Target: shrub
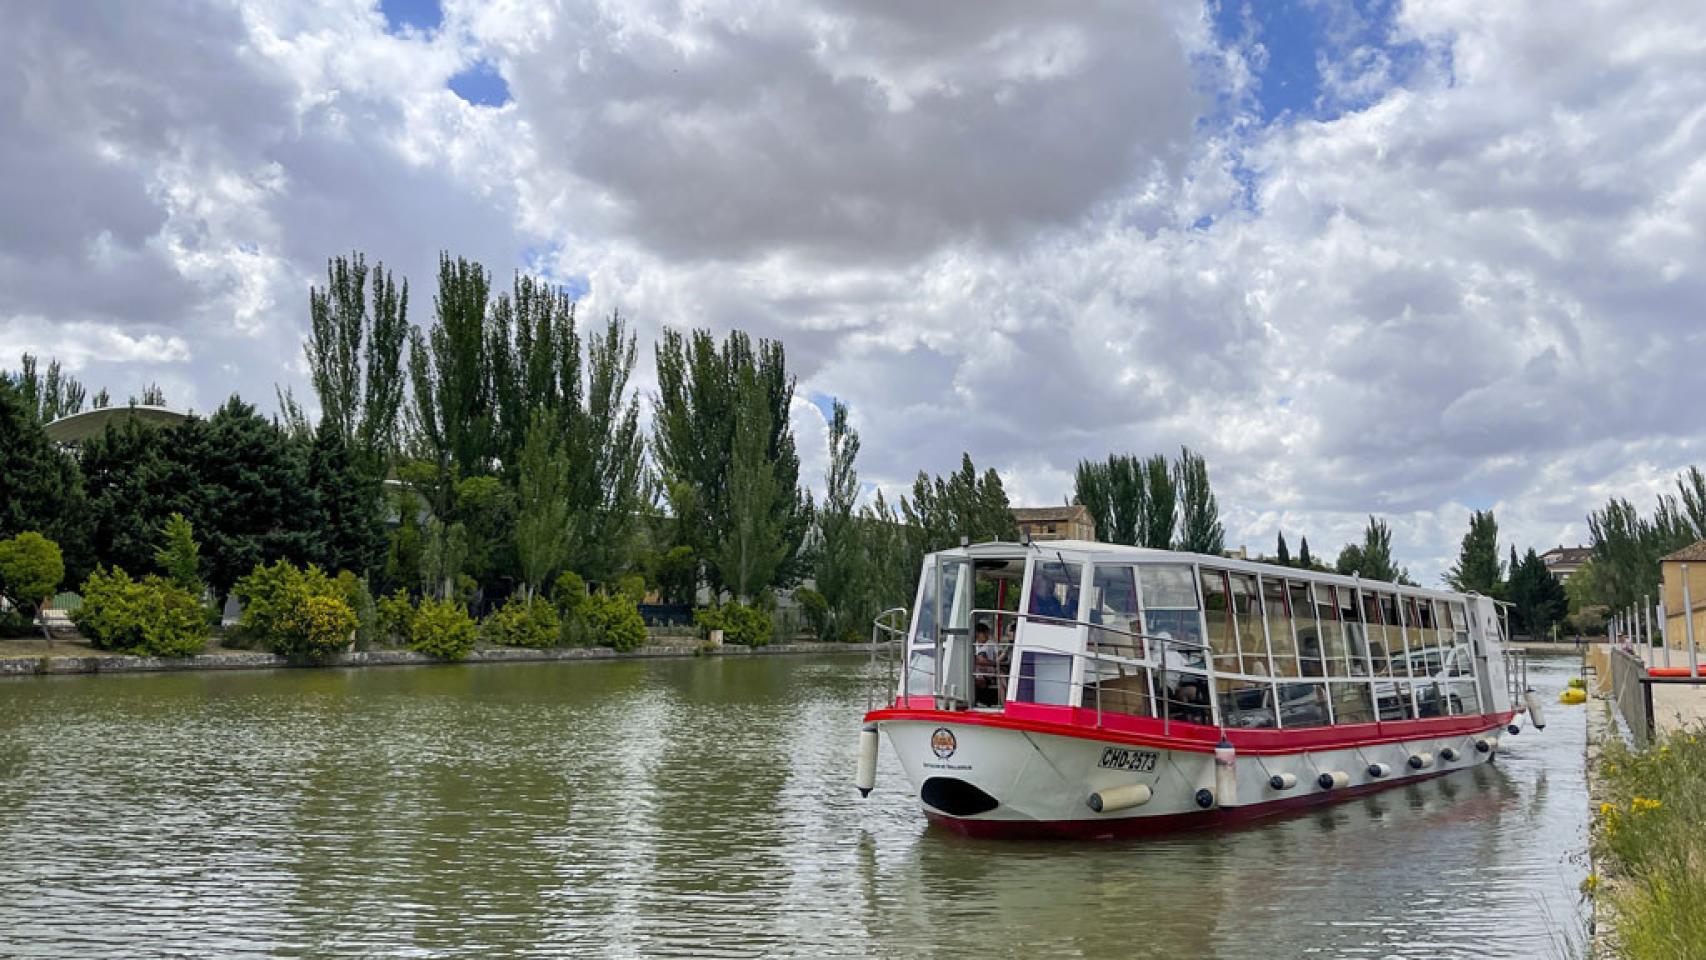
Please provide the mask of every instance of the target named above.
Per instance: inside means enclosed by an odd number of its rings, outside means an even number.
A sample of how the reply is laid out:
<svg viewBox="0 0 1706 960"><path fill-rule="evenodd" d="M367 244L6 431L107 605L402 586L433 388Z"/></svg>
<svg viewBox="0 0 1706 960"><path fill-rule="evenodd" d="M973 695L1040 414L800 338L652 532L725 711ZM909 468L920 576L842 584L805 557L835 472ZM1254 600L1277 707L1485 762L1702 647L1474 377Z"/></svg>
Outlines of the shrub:
<svg viewBox="0 0 1706 960"><path fill-rule="evenodd" d="M611 647L618 651L632 650L642 645L647 638L647 630L635 603L625 595L596 594L587 598L582 613L592 639L598 644Z"/></svg>
<svg viewBox="0 0 1706 960"><path fill-rule="evenodd" d="M461 660L473 649L477 636L477 626L461 604L448 600L441 601L428 599L421 603L414 616L411 631L410 649L443 660Z"/></svg>
<svg viewBox="0 0 1706 960"><path fill-rule="evenodd" d="M341 571L335 579L342 598L356 616L355 635L357 649L366 650L382 639L379 635L377 605L364 577L360 577L349 571Z"/></svg>
<svg viewBox="0 0 1706 960"><path fill-rule="evenodd" d="M587 587L584 579L572 571L564 571L555 582L553 592L553 600L560 618L565 620L579 615L588 597Z"/></svg>
<svg viewBox="0 0 1706 960"><path fill-rule="evenodd" d="M1706 862L1706 845L1699 828L1706 819L1706 728L1697 727L1673 732L1637 753L1615 736L1608 738L1599 759L1604 793L1597 812L1594 845L1596 866L1617 878L1605 891L1615 912L1619 955L1630 958L1697 957L1706 941L1706 884L1701 883L1700 865ZM1598 885L1598 875L1590 875L1586 885L1591 889Z"/></svg>
<svg viewBox="0 0 1706 960"><path fill-rule="evenodd" d="M281 559L271 565L258 565L253 572L236 583L233 590L244 602L241 624L245 633L265 643L275 652L288 657L316 658L338 651L348 644L357 625L357 619L338 584L315 565L300 569Z"/></svg>
<svg viewBox="0 0 1706 960"><path fill-rule="evenodd" d="M615 594L627 598L631 603L638 605L645 601L647 590L645 579L643 575L636 573L620 576L616 582Z"/></svg>
<svg viewBox="0 0 1706 960"><path fill-rule="evenodd" d="M535 596L525 601L515 596L487 618L483 626L486 640L494 644L535 648L551 647L560 641L561 625L555 608L542 598Z"/></svg>
<svg viewBox="0 0 1706 960"><path fill-rule="evenodd" d="M737 601L730 601L718 607L701 609L695 612L694 618L703 635L708 638L712 630L722 629L725 643L757 647L768 645L772 639L773 625L770 617L760 609L742 604Z"/></svg>
<svg viewBox="0 0 1706 960"><path fill-rule="evenodd" d="M406 590L399 587L392 595L379 597L376 603L376 631L381 642L402 645L412 642L413 624L416 610Z"/></svg>
<svg viewBox="0 0 1706 960"><path fill-rule="evenodd" d="M28 621L33 621L43 604L53 596L64 576L63 556L57 544L37 532L27 531L0 543L0 594Z"/></svg>
<svg viewBox="0 0 1706 960"><path fill-rule="evenodd" d="M83 603L72 615L81 632L99 649L149 656L187 656L200 652L209 631L199 599L189 591L163 577L149 576L138 582L116 567L109 572L98 567L82 585Z"/></svg>
<svg viewBox="0 0 1706 960"><path fill-rule="evenodd" d="M799 604L804 617L815 635L821 640L837 640L842 638L830 636L830 619L828 602L824 596L816 590L802 587L794 591L794 598Z"/></svg>

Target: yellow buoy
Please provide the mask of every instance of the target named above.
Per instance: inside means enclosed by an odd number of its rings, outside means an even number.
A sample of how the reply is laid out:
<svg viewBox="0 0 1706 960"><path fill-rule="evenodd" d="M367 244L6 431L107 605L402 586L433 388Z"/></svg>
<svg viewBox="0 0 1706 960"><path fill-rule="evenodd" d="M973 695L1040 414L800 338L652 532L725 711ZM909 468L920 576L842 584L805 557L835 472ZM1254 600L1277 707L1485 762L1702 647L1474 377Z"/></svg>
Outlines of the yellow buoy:
<svg viewBox="0 0 1706 960"><path fill-rule="evenodd" d="M1565 689L1560 693L1559 700L1562 703L1568 705L1574 705L1583 703L1587 699L1586 692L1580 688L1570 687Z"/></svg>

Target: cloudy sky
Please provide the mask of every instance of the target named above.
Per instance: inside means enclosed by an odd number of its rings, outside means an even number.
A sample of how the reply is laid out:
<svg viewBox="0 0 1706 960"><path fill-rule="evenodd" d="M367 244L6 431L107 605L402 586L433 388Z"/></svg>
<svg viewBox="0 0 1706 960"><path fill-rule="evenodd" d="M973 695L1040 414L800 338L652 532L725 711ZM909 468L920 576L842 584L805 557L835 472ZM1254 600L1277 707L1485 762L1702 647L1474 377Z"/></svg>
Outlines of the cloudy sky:
<svg viewBox="0 0 1706 960"><path fill-rule="evenodd" d="M119 397L157 380L173 403L207 411L235 390L271 410L274 382L302 393L306 293L331 254L359 248L412 279L413 320L426 322L438 250L552 277L597 313L620 307L648 343L663 325L738 328L784 339L801 387L795 418L810 474L821 473L825 398L845 399L864 439L863 478L887 487L954 466L962 449L1002 472L1017 503L1060 503L1079 457L1198 448L1208 456L1232 543L1270 551L1277 528L1330 556L1376 512L1392 522L1400 558L1430 584L1450 562L1471 508L1492 506L1519 546L1581 541L1586 510L1616 492L1648 503L1680 466L1706 462L1699 410L1706 345L1706 8L1696 0L1111 3L697 0L688 3L555 0L174 0L59 3L0 0L0 358L48 354Z"/></svg>

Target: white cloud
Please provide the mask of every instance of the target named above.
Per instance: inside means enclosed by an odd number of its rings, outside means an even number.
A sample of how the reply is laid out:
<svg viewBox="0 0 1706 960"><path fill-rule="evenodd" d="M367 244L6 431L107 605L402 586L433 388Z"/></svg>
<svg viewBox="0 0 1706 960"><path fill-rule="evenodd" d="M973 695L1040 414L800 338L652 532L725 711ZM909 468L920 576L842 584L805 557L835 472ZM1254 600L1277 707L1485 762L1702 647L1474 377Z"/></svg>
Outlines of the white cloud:
<svg viewBox="0 0 1706 960"><path fill-rule="evenodd" d="M249 2L138 11L127 5L15 5L0 15L0 216L0 350L52 352L117 393L168 375L204 407L236 389L266 406L274 379L298 385L305 292L331 254L358 247L410 276L415 319L428 316L436 253L446 248L486 261L500 280L532 257L555 276L588 279L583 318L621 307L645 343L666 323L782 337L803 390L846 399L864 439L862 477L889 490L956 466L961 449L999 470L1018 499L1059 503L1078 457L1196 447L1208 455L1232 541L1268 551L1277 527L1329 557L1375 512L1391 518L1401 559L1429 581L1448 565L1470 509L1494 505L1509 537L1542 547L1582 539L1585 510L1617 492L1646 502L1680 465L1706 459L1691 392L1706 354L1706 238L1706 18L1696 4L1409 2L1385 39L1424 50L1403 68L1366 23L1336 25L1350 41L1321 57L1322 115L1262 124L1251 106L1269 50L1218 45L1195 6L878 3L450 3L434 35L391 36L369 2ZM468 106L444 82L478 58L496 63L515 99L499 110ZM822 415L802 398L793 410L807 480L822 476Z"/></svg>

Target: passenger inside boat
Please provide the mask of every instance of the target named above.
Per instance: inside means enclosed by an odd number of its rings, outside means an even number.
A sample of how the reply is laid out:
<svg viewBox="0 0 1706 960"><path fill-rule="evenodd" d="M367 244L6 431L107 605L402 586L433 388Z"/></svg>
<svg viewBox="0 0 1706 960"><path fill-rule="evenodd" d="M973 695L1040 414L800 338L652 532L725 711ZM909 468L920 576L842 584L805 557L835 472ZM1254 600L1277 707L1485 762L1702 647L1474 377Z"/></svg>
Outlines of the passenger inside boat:
<svg viewBox="0 0 1706 960"><path fill-rule="evenodd" d="M999 646L995 641L990 625L986 622L981 621L976 624L974 635L974 687L977 706L999 706L1001 697L1000 684L1003 657Z"/></svg>

